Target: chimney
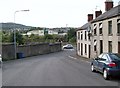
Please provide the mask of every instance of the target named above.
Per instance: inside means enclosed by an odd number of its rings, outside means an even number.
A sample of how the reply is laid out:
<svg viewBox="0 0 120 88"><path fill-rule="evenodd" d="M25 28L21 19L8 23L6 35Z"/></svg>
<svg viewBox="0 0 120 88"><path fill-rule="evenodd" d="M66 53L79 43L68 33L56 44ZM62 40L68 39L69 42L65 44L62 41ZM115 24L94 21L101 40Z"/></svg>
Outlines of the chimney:
<svg viewBox="0 0 120 88"><path fill-rule="evenodd" d="M112 7L113 9L113 1L111 0L106 0L105 3L105 11L109 11Z"/></svg>
<svg viewBox="0 0 120 88"><path fill-rule="evenodd" d="M120 5L120 1L119 0L118 5Z"/></svg>
<svg viewBox="0 0 120 88"><path fill-rule="evenodd" d="M92 19L93 21L93 14L88 14L88 21L89 23Z"/></svg>
<svg viewBox="0 0 120 88"><path fill-rule="evenodd" d="M102 14L102 13L101 9L100 11L95 11L95 16L96 18Z"/></svg>

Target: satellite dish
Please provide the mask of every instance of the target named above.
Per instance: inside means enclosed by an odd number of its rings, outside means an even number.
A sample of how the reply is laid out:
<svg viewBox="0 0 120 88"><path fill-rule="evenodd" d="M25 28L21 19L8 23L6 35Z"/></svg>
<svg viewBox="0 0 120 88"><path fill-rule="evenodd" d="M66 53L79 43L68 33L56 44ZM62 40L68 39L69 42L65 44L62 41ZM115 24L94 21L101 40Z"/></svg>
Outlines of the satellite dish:
<svg viewBox="0 0 120 88"><path fill-rule="evenodd" d="M90 26L88 26L87 31L90 32L91 30Z"/></svg>

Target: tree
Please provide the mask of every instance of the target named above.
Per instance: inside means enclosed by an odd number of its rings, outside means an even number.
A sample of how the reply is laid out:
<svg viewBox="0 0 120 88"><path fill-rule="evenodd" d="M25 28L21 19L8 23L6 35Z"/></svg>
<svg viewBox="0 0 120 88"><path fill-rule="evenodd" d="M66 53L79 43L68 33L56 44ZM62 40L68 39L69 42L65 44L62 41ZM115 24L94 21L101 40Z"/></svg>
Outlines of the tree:
<svg viewBox="0 0 120 88"><path fill-rule="evenodd" d="M76 42L76 30L73 28L71 28L68 32L67 36L68 42L72 42L72 43Z"/></svg>
<svg viewBox="0 0 120 88"><path fill-rule="evenodd" d="M53 36L49 34L45 34L44 38L46 39L44 40L49 39L53 39Z"/></svg>
<svg viewBox="0 0 120 88"><path fill-rule="evenodd" d="M11 33L9 33L6 31L1 31L2 42L4 43L7 42L11 42L10 39L10 37Z"/></svg>
<svg viewBox="0 0 120 88"><path fill-rule="evenodd" d="M18 32L17 31L15 36L16 38L16 43L19 45L24 44L23 40L23 36ZM14 42L14 33L11 33L10 38L10 42Z"/></svg>

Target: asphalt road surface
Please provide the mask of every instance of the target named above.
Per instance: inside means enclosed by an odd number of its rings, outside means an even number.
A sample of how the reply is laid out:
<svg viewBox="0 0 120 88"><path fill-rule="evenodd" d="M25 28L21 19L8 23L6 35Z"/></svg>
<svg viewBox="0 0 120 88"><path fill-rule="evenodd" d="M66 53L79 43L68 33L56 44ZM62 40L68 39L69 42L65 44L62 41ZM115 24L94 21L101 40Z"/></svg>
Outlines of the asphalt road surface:
<svg viewBox="0 0 120 88"><path fill-rule="evenodd" d="M43 55L35 56L17 60L4 62L3 67L3 73L2 77L3 86L118 86L118 83L119 79L115 79L117 78L108 81L104 80L101 74L91 72L91 70L90 63L79 59L72 58L69 56L75 54L75 51L67 50L64 51L59 52Z"/></svg>
<svg viewBox="0 0 120 88"><path fill-rule="evenodd" d="M1 63L0 66L0 87L2 87L2 72Z"/></svg>

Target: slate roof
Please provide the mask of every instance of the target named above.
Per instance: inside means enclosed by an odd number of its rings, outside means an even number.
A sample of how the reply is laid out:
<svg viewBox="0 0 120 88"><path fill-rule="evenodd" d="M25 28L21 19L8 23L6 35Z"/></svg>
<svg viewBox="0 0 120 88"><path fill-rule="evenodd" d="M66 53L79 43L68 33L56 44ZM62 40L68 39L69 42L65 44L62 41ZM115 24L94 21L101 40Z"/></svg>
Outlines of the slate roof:
<svg viewBox="0 0 120 88"><path fill-rule="evenodd" d="M120 16L120 5L117 6L106 12L99 16L95 19L91 22L93 23L99 21L100 21L111 18L116 16Z"/></svg>
<svg viewBox="0 0 120 88"><path fill-rule="evenodd" d="M82 30L88 30L88 28L91 23L92 22L89 22L85 24L81 27L77 29L79 30L75 30L77 31Z"/></svg>
<svg viewBox="0 0 120 88"><path fill-rule="evenodd" d="M80 28L81 30L84 29L84 30L88 28L90 24L90 22L87 23Z"/></svg>
<svg viewBox="0 0 120 88"><path fill-rule="evenodd" d="M106 12L99 16L95 19L92 20L92 21L85 24L81 27L77 30L87 30L88 26L92 23L99 21L100 21L111 18L116 16L120 16L120 5L117 6Z"/></svg>

